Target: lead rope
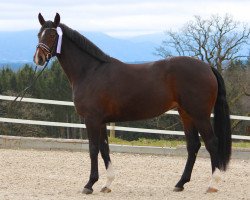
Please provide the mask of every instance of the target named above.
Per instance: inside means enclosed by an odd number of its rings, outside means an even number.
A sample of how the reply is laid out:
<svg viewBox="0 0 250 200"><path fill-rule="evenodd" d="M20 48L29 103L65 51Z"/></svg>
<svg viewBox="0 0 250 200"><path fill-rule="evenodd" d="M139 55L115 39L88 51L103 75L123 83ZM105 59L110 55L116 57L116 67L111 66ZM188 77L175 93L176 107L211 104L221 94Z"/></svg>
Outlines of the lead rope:
<svg viewBox="0 0 250 200"><path fill-rule="evenodd" d="M15 102L16 104L17 99L20 97L21 97L20 100L21 102L23 98L27 92L33 85L41 75L45 69L47 67L50 60L51 59L47 60L45 66L43 68L35 78L35 75L38 67L36 66L38 65L36 65L33 77L34 77L30 84L24 89L20 92L18 94L16 98L12 101L10 106L12 106Z"/></svg>
<svg viewBox="0 0 250 200"><path fill-rule="evenodd" d="M47 45L43 43L39 43L38 46L40 46L45 49L50 53L48 54L47 54L46 58L47 58L46 63L42 70L40 72L31 82L29 86L28 86L18 94L16 98L12 101L10 106L12 106L15 102L16 104L17 99L21 96L20 100L21 102L23 98L27 92L33 85L37 80L43 72L47 66L51 58L51 56L52 53L55 47L55 45L54 45L56 41L54 41L53 48L51 51L50 49ZM58 27L55 29L58 35L58 39L56 49L56 53L61 53L62 37L63 33L61 28L59 27ZM35 76L37 69L37 64L34 72L34 76L33 77ZM47 56L49 55L50 55L48 58Z"/></svg>

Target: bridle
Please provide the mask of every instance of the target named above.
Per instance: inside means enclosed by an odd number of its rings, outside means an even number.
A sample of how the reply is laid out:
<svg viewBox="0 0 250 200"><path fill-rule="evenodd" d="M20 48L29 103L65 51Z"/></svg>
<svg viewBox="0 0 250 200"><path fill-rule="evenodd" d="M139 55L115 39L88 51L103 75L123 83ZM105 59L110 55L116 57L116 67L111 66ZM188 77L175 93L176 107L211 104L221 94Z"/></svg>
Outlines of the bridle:
<svg viewBox="0 0 250 200"><path fill-rule="evenodd" d="M54 41L51 49L49 46L42 42L38 43L37 47L36 47L37 49L40 48L45 56L46 60L47 63L50 59L51 59L54 54L55 56L55 45L59 38L59 37L58 33L57 36ZM49 29L53 30L57 32L57 29L55 28L47 28L48 31Z"/></svg>
<svg viewBox="0 0 250 200"><path fill-rule="evenodd" d="M48 61L52 56L52 50L50 50L50 49L47 45L43 43L39 43L37 46L37 48L41 48L42 52L46 55L45 58L46 56L46 61Z"/></svg>

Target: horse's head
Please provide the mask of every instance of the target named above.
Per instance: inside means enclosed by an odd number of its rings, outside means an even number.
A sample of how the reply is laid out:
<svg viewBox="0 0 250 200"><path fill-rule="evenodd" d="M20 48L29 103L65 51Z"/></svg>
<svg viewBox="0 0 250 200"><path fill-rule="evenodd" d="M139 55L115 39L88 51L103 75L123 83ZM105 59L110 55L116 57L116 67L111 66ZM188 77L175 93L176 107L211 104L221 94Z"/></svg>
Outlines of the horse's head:
<svg viewBox="0 0 250 200"><path fill-rule="evenodd" d="M59 36L61 34L60 29L61 31L60 27L58 32L58 26L60 22L60 16L57 12L53 22L51 21L45 21L41 13L39 13L38 18L41 25L41 28L38 34L38 38L39 42L34 56L34 62L38 65L43 66L45 63L47 61L52 57L56 55L57 51L56 49L58 44Z"/></svg>

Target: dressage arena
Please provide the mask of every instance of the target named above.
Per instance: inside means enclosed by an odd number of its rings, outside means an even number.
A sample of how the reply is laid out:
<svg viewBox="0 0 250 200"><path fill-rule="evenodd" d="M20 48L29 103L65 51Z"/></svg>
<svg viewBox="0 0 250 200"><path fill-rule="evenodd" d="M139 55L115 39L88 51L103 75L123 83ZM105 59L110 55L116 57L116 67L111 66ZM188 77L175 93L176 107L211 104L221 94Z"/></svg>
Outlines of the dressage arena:
<svg viewBox="0 0 250 200"><path fill-rule="evenodd" d="M222 174L222 179L219 185L219 192L211 194L205 193L211 174L210 160L205 158L198 157L194 168L191 182L186 184L185 190L179 193L173 192L172 189L180 177L185 164L186 158L182 157L172 157L164 156L115 153L111 154L116 174L116 178L111 186L112 192L106 194L99 192L106 179L106 172L104 166L103 161L99 158L100 177L99 181L94 185L94 194L87 196L81 193L81 191L89 176L90 164L89 156L87 152L52 151L24 150L0 149L1 154L0 159L0 200L23 200L21 199L29 200L40 199L52 200L105 199L143 199L204 199L250 199L250 160L245 160L235 159L231 160L230 169L224 174Z"/></svg>

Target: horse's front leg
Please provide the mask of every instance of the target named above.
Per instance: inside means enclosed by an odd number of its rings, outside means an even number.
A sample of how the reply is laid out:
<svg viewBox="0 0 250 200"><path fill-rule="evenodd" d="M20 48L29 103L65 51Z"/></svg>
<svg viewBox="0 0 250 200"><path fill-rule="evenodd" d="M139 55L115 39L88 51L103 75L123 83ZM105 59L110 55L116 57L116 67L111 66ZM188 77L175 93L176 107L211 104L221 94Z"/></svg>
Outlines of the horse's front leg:
<svg viewBox="0 0 250 200"><path fill-rule="evenodd" d="M98 167L98 159L99 147L101 127L101 123L97 122L99 121L94 119L96 118L86 118L85 120L85 124L86 124L89 141L89 150L91 162L91 168L90 177L88 182L85 186L82 192L85 194L89 194L93 193L93 189L92 186L93 186L95 182L97 182L99 178Z"/></svg>
<svg viewBox="0 0 250 200"><path fill-rule="evenodd" d="M111 192L110 186L114 179L115 179L115 175L112 164L111 163L109 147L107 132L106 124L103 124L101 129L100 142L100 149L101 155L104 161L105 166L107 171L107 180L101 191L102 192L106 193Z"/></svg>

